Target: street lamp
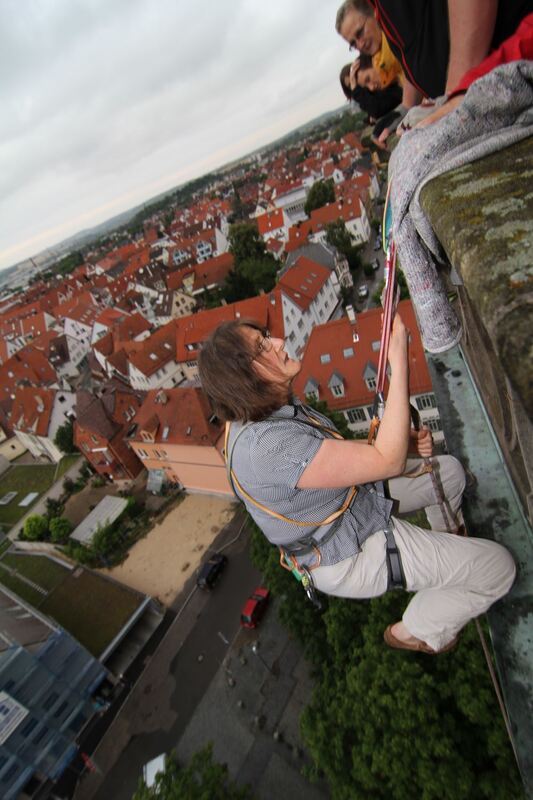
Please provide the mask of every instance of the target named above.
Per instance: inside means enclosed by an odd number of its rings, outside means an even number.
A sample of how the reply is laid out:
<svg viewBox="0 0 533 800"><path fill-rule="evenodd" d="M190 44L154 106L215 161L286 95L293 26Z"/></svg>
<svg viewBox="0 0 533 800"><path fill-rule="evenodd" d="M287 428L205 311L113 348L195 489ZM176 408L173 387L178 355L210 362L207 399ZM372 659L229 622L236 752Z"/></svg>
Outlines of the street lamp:
<svg viewBox="0 0 533 800"><path fill-rule="evenodd" d="M269 672L269 673L273 675L274 674L271 669L261 656L259 652L259 642L254 642L252 645L252 651L258 658L264 666Z"/></svg>

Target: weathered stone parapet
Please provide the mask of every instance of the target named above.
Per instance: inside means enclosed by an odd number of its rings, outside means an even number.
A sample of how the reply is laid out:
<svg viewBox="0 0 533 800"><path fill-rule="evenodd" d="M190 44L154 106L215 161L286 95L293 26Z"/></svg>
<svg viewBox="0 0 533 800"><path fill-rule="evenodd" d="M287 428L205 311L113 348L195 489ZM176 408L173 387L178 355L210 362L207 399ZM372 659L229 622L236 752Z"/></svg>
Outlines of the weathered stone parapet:
<svg viewBox="0 0 533 800"><path fill-rule="evenodd" d="M531 445L533 328L531 310L533 291L533 139L527 139L504 150L439 177L426 185L421 193L421 203L449 259L463 282L458 291L458 309L465 331L462 345L525 509L533 516L531 481L533 470L533 449Z"/></svg>

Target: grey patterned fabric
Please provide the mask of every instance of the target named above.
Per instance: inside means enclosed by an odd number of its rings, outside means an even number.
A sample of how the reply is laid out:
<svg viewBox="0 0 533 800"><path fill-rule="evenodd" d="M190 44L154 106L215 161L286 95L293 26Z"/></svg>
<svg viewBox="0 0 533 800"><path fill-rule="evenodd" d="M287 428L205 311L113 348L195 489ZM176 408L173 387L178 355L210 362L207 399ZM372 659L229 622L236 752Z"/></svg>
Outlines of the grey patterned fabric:
<svg viewBox="0 0 533 800"><path fill-rule="evenodd" d="M301 405L295 401L294 405L284 406L272 415L273 419L253 423L237 438L241 425L232 422L228 443L228 453L235 446L232 453L232 468L240 484L253 498L270 509L295 520L320 522L341 507L347 495L347 489L329 489L301 490L296 487L300 476L316 454L325 436L321 430L309 427ZM359 552L364 541L375 532L386 527L391 514L392 502L379 494L374 483L360 486L351 507L340 518L329 525L318 527L314 525L303 527L275 519L243 498L248 511L271 543L288 547L312 534L316 540L325 539L333 527L335 534L320 547L323 565L332 565ZM327 427L333 427L329 419L310 409L311 413ZM311 555L298 558L299 564L311 564L315 558Z"/></svg>
<svg viewBox="0 0 533 800"><path fill-rule="evenodd" d="M449 302L437 269L437 263L446 261L441 246L419 204L419 194L424 185L437 176L495 152L533 134L533 63L526 61L517 61L497 68L472 84L459 107L434 125L411 131L403 135L390 160L389 173L393 221L393 233L402 269L405 274L416 313L424 346L429 352L440 353L452 347L461 339L461 326Z"/></svg>

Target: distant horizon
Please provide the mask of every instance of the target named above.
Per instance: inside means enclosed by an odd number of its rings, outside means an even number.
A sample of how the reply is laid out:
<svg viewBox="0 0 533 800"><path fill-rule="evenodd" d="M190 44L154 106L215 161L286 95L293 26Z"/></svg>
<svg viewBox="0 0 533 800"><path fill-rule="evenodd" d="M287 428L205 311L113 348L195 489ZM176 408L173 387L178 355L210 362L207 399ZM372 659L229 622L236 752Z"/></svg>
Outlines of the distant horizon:
<svg viewBox="0 0 533 800"><path fill-rule="evenodd" d="M4 266L0 266L0 276L5 271L15 269L20 266L48 251L52 251L56 248L61 247L66 241L80 237L111 221L116 218L150 205L159 198L178 190L190 183L211 173L216 173L228 168L233 165L237 165L261 150L267 149L278 141L325 115L332 114L342 111L342 105L328 110L325 110L281 134L272 140L249 151L244 154L198 175L191 177L179 184L175 184L159 193L151 195L140 202L118 211L112 215L94 223L93 225L79 229L61 239L54 242L36 251L14 263ZM348 105L345 110L349 110Z"/></svg>
<svg viewBox="0 0 533 800"><path fill-rule="evenodd" d="M340 68L350 59L347 46L333 29L337 3L325 4L319 0L274 0L269 4L251 4L244 0L222 0L205 15L189 4L120 0L108 4L76 4L59 0L53 4L20 4L15 15L10 4L0 4L0 22L3 32L4 81L0 85L3 112L0 128L3 191L0 195L0 270L11 268L154 197L241 158L342 104L343 98L338 79Z"/></svg>

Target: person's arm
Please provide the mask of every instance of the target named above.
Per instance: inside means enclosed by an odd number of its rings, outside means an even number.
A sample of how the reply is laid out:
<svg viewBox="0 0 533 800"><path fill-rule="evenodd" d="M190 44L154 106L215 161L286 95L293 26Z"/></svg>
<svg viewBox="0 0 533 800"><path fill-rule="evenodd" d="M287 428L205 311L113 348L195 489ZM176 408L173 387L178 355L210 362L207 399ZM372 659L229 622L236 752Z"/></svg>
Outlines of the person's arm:
<svg viewBox="0 0 533 800"><path fill-rule="evenodd" d="M465 73L484 59L489 51L494 31L498 5L498 0L448 0L449 33L450 49L445 93L449 93L454 88Z"/></svg>
<svg viewBox="0 0 533 800"><path fill-rule="evenodd" d="M386 407L373 447L362 441L342 441L331 439L325 439L314 457L302 474L297 485L299 489L324 488L337 488L386 479L400 474L404 471L410 437L410 421L408 375L407 332L401 320L397 314L394 324L389 349L389 363L392 370Z"/></svg>
<svg viewBox="0 0 533 800"><path fill-rule="evenodd" d="M402 105L407 109L419 104L422 99L422 94L404 77L403 84Z"/></svg>

